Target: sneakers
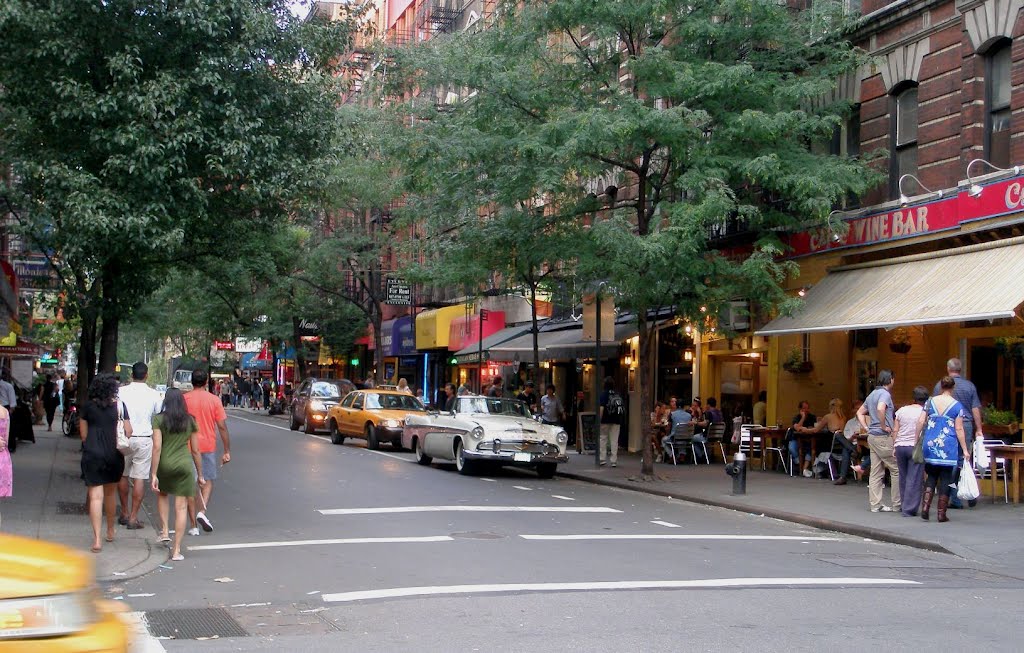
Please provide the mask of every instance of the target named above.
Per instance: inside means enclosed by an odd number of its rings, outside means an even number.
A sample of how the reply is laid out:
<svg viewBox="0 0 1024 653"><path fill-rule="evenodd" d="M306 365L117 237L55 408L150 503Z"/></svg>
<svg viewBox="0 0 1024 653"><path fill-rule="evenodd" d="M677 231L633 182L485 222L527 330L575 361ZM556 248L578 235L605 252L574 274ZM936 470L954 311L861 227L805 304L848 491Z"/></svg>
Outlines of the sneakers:
<svg viewBox="0 0 1024 653"><path fill-rule="evenodd" d="M877 512L889 513L893 512L893 508L884 505L875 508L871 508L871 513L879 513Z"/></svg>
<svg viewBox="0 0 1024 653"><path fill-rule="evenodd" d="M199 536L200 532L198 528L194 527L188 530L188 535L193 536Z"/></svg>
<svg viewBox="0 0 1024 653"><path fill-rule="evenodd" d="M617 462L614 462L614 461L610 463L610 466L614 468L615 467L617 467Z"/></svg>
<svg viewBox="0 0 1024 653"><path fill-rule="evenodd" d="M196 520L200 527L206 532L212 532L213 528L212 524L204 512L198 512L196 516Z"/></svg>
<svg viewBox="0 0 1024 653"><path fill-rule="evenodd" d="M813 473L810 469L807 469L803 470L802 475L806 478L811 478L813 477Z"/></svg>

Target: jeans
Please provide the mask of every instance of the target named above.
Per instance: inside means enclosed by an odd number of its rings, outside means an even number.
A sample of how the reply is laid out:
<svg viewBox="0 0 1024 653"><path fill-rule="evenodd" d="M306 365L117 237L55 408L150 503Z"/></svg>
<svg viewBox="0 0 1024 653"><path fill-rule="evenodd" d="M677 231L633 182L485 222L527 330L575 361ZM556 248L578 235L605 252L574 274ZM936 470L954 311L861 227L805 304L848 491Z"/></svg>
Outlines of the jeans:
<svg viewBox="0 0 1024 653"><path fill-rule="evenodd" d="M618 444L620 428L620 424L606 424L602 423L599 427L599 462L605 463L607 453L610 447L610 455L611 463L616 465L617 461Z"/></svg>
<svg viewBox="0 0 1024 653"><path fill-rule="evenodd" d="M902 513L907 516L916 516L921 505L924 470L924 465L913 462L913 446L899 446L894 448L899 474L899 486L902 504Z"/></svg>
<svg viewBox="0 0 1024 653"><path fill-rule="evenodd" d="M843 449L841 456L841 460L838 478L843 479L847 478L850 468L852 455L857 452L857 447L847 437L840 437L835 440L839 442Z"/></svg>
<svg viewBox="0 0 1024 653"><path fill-rule="evenodd" d="M799 440L795 438L788 442L788 446L790 457L794 471L799 465ZM811 459L810 453L805 453L804 458L805 461L810 461Z"/></svg>
<svg viewBox="0 0 1024 653"><path fill-rule="evenodd" d="M869 504L872 509L880 508L882 503L884 472L887 467L890 472L891 481L890 496L893 510L901 510L900 481L900 474L893 452L893 438L889 435L868 435L869 448L876 461L871 468L869 479Z"/></svg>

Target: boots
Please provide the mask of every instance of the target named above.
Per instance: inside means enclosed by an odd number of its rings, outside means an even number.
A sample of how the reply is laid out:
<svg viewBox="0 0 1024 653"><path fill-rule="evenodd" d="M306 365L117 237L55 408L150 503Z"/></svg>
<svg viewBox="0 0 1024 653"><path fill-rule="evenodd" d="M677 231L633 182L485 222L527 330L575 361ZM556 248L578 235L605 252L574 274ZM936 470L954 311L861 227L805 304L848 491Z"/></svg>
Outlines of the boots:
<svg viewBox="0 0 1024 653"><path fill-rule="evenodd" d="M938 514L937 521L941 523L949 521L947 514L947 509L951 500L947 494L939 497L938 501L937 516Z"/></svg>
<svg viewBox="0 0 1024 653"><path fill-rule="evenodd" d="M930 519L929 514L934 492L934 488L929 487L925 487L920 511L920 517L926 521Z"/></svg>

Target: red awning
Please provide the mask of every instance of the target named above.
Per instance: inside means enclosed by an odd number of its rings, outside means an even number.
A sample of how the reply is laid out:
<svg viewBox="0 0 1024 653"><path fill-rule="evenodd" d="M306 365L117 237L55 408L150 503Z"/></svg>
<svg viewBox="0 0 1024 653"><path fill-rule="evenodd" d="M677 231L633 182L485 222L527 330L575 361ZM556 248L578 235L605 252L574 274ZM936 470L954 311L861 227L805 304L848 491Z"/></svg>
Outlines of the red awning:
<svg viewBox="0 0 1024 653"><path fill-rule="evenodd" d="M44 352L43 347L19 336L17 344L12 347L8 347L0 346L0 356L7 356L23 358L39 358Z"/></svg>
<svg viewBox="0 0 1024 653"><path fill-rule="evenodd" d="M449 339L448 350L453 351L458 351L464 348L477 343L482 339L499 332L505 328L505 313L501 311L488 311L483 321L478 314L455 318L451 320L449 328ZM483 333L481 337L481 321Z"/></svg>

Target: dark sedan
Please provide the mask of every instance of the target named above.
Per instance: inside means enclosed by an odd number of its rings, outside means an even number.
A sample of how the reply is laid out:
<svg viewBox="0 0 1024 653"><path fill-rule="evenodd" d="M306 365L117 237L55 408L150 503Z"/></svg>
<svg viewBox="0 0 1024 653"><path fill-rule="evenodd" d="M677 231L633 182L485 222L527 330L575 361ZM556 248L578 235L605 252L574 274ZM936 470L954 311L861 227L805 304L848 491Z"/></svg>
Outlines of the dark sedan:
<svg viewBox="0 0 1024 653"><path fill-rule="evenodd" d="M326 419L330 408L335 405L350 392L355 389L354 384L347 380L341 379L324 379L308 378L302 382L293 394L290 405L290 429L297 430L303 426L306 433L314 433L318 430L326 430Z"/></svg>

